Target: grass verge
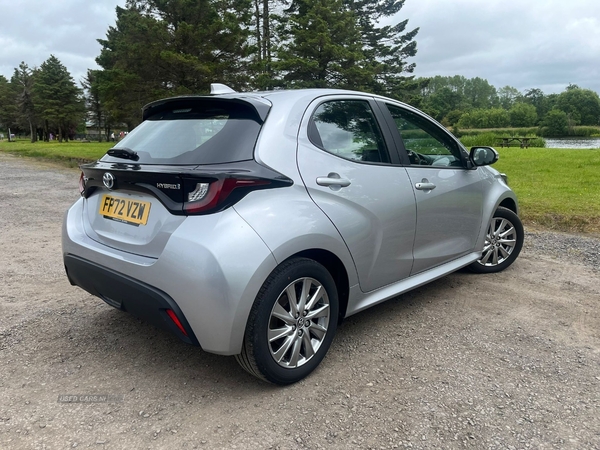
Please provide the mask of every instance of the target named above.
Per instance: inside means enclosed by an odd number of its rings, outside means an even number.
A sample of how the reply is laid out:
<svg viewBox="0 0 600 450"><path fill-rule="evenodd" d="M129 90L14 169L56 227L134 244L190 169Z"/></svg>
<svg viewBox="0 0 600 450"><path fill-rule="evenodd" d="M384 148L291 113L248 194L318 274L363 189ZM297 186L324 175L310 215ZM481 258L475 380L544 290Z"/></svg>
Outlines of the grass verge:
<svg viewBox="0 0 600 450"><path fill-rule="evenodd" d="M500 160L493 166L498 170L507 174L510 186L518 196L522 218L525 224L561 231L600 233L600 150L579 149L517 148L499 148Z"/></svg>
<svg viewBox="0 0 600 450"><path fill-rule="evenodd" d="M560 231L600 233L600 150L578 149L558 149L536 148L523 149L515 147L498 149L501 159L493 166L509 176L509 184L518 196L523 220L525 225ZM23 140L15 142L0 141L0 151L14 154L59 162L73 168L82 162L97 160L111 147L114 143L83 143L79 142L57 143L38 142L33 144Z"/></svg>
<svg viewBox="0 0 600 450"><path fill-rule="evenodd" d="M77 167L80 163L92 161L96 160L107 152L115 143L107 143L71 141L62 143L55 142L40 142L32 143L28 140L18 140L14 142L9 142L6 140L0 142L0 151L20 156L24 156L59 162L70 167Z"/></svg>

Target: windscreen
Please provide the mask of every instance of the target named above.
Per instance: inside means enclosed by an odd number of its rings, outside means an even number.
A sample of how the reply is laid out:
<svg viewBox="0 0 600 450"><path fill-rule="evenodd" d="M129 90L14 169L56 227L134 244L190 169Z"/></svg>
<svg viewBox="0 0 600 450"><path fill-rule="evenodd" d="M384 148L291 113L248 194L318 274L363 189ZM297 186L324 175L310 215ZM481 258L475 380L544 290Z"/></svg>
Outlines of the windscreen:
<svg viewBox="0 0 600 450"><path fill-rule="evenodd" d="M216 164L234 162L252 159L254 147L261 127L257 113L251 105L239 103L207 99L194 101L183 105L179 101L170 108L168 103L158 112L151 116L118 142L114 147L135 151L139 157L137 164ZM108 162L126 162L122 159L105 155L101 160Z"/></svg>

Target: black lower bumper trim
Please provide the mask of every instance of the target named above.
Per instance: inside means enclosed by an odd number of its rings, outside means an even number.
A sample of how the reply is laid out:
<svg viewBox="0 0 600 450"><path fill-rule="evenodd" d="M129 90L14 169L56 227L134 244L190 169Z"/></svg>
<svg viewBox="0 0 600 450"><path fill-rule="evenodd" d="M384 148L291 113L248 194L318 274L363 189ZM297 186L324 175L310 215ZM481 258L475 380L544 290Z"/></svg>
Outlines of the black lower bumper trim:
<svg viewBox="0 0 600 450"><path fill-rule="evenodd" d="M110 269L74 255L68 254L64 256L65 267L70 283L82 288L93 295L99 297L111 306L128 312L139 318L160 328L171 331L186 343L199 346L198 341L185 317L176 302L164 292L151 286ZM165 311L169 308L175 313L186 333L181 331Z"/></svg>

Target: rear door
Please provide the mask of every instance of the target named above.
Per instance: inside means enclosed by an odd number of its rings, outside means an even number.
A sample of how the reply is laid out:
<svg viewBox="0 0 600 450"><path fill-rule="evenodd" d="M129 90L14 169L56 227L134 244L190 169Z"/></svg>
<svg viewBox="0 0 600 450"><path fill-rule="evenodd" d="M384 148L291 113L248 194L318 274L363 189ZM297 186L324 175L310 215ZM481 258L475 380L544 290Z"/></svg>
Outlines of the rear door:
<svg viewBox="0 0 600 450"><path fill-rule="evenodd" d="M357 269L361 291L371 291L409 276L413 261L412 250L415 231L416 215L414 195L405 168L400 166L397 153L389 153L391 139L390 130L380 126L381 115L372 98L357 96L335 96L316 101L308 109L299 138L298 155L298 167L309 194L340 232L353 257Z"/></svg>

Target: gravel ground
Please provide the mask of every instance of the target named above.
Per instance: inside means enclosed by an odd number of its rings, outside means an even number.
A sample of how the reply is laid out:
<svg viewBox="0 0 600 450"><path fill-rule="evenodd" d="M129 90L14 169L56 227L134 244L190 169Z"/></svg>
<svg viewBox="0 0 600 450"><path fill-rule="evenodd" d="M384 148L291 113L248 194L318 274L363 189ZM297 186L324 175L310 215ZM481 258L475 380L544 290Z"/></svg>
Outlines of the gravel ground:
<svg viewBox="0 0 600 450"><path fill-rule="evenodd" d="M347 319L341 326L328 355L318 369L304 381L282 389L255 380L238 367L234 358L209 355L110 307L67 282L61 262L60 230L63 213L77 197L78 172L0 154L0 448L188 449L321 449L435 449L600 449L600 272L600 239L590 237L528 231L526 244L518 261L504 273L478 276L461 271ZM108 401L72 403L70 395L109 395Z"/></svg>
<svg viewBox="0 0 600 450"><path fill-rule="evenodd" d="M558 259L567 260L585 265L596 271L600 270L600 238L596 237L590 237L551 232L526 232L525 249L548 255Z"/></svg>

